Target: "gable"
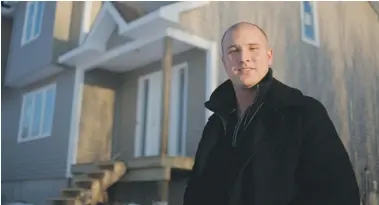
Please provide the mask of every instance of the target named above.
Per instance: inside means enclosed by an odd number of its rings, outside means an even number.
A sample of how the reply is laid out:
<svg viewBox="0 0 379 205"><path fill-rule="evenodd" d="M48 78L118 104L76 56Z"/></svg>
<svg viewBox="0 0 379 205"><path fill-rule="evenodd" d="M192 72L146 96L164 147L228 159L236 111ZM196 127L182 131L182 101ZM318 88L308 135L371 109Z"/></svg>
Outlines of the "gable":
<svg viewBox="0 0 379 205"><path fill-rule="evenodd" d="M134 9L126 5L122 7L116 3L112 3L108 1L103 3L103 5L95 19L91 29L81 45L70 51L62 55L58 58L58 62L71 66L77 66L86 62L90 59L95 59L102 56L108 52L113 52L114 49L123 45L130 44L136 41L147 42L143 39L156 39L166 32L168 28L181 28L180 21L180 14L183 12L200 7L204 6L211 3L207 1L199 2L178 2L163 6L153 12L143 15L143 13L137 11L133 14L126 15L127 11ZM110 39L115 37L117 39Z"/></svg>
<svg viewBox="0 0 379 205"><path fill-rule="evenodd" d="M101 52L106 50L106 43L109 38L114 30L121 27L124 27L126 23L122 17L117 11L114 7L112 3L109 2L105 2L102 7L95 19L92 27L89 33L83 43L83 46L89 47L93 49L97 50Z"/></svg>

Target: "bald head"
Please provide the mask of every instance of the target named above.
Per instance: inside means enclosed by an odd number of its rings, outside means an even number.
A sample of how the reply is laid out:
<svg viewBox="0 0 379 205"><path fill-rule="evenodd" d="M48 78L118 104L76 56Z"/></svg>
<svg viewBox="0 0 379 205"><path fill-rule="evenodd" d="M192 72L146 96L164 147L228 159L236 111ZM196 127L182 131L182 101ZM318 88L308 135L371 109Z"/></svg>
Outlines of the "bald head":
<svg viewBox="0 0 379 205"><path fill-rule="evenodd" d="M235 24L234 24L227 29L224 33L222 37L221 42L222 54L224 54L224 42L225 38L229 36L231 32L232 34L233 32L233 31L241 29L250 29L255 30L260 33L263 37L265 41L265 44L268 45L268 39L266 34L258 25L246 22L239 22Z"/></svg>

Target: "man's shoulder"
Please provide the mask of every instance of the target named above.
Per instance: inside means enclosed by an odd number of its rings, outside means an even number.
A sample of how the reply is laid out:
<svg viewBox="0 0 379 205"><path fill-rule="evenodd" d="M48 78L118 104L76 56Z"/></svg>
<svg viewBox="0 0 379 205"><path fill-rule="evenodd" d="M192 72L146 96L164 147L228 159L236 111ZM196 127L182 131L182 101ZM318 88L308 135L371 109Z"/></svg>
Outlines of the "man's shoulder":
<svg viewBox="0 0 379 205"><path fill-rule="evenodd" d="M320 101L313 97L307 95L303 95L303 104L306 109L313 111L323 112L327 110L326 109L325 107Z"/></svg>
<svg viewBox="0 0 379 205"><path fill-rule="evenodd" d="M207 122L205 126L206 127L208 127L218 121L221 121L221 119L217 114L213 113L212 114L210 117L209 116Z"/></svg>
<svg viewBox="0 0 379 205"><path fill-rule="evenodd" d="M279 81L280 80L275 79L275 85L276 89L275 95L279 95L278 99L283 101L287 103L287 104L294 105L307 111L308 112L316 111L317 112L322 112L326 110L324 105L318 100L315 98L303 93L298 88L292 87Z"/></svg>

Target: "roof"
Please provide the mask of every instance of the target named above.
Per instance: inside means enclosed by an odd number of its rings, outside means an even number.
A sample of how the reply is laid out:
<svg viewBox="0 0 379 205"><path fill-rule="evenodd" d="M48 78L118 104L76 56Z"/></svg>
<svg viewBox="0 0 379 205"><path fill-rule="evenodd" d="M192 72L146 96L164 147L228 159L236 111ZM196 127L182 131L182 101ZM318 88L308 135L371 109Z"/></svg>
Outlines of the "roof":
<svg viewBox="0 0 379 205"><path fill-rule="evenodd" d="M131 6L123 2L117 1L113 1L111 2L115 8L125 21L125 22L129 22L134 20L137 19L145 14L145 12L138 8L134 7Z"/></svg>

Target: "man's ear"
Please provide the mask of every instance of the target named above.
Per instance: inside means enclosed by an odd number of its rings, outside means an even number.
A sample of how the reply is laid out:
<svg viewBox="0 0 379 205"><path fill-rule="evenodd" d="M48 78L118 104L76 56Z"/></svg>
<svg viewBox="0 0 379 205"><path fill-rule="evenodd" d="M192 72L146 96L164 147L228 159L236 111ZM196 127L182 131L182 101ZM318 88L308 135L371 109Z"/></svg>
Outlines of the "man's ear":
<svg viewBox="0 0 379 205"><path fill-rule="evenodd" d="M271 66L273 61L273 51L271 48L267 50L268 61L268 65Z"/></svg>

